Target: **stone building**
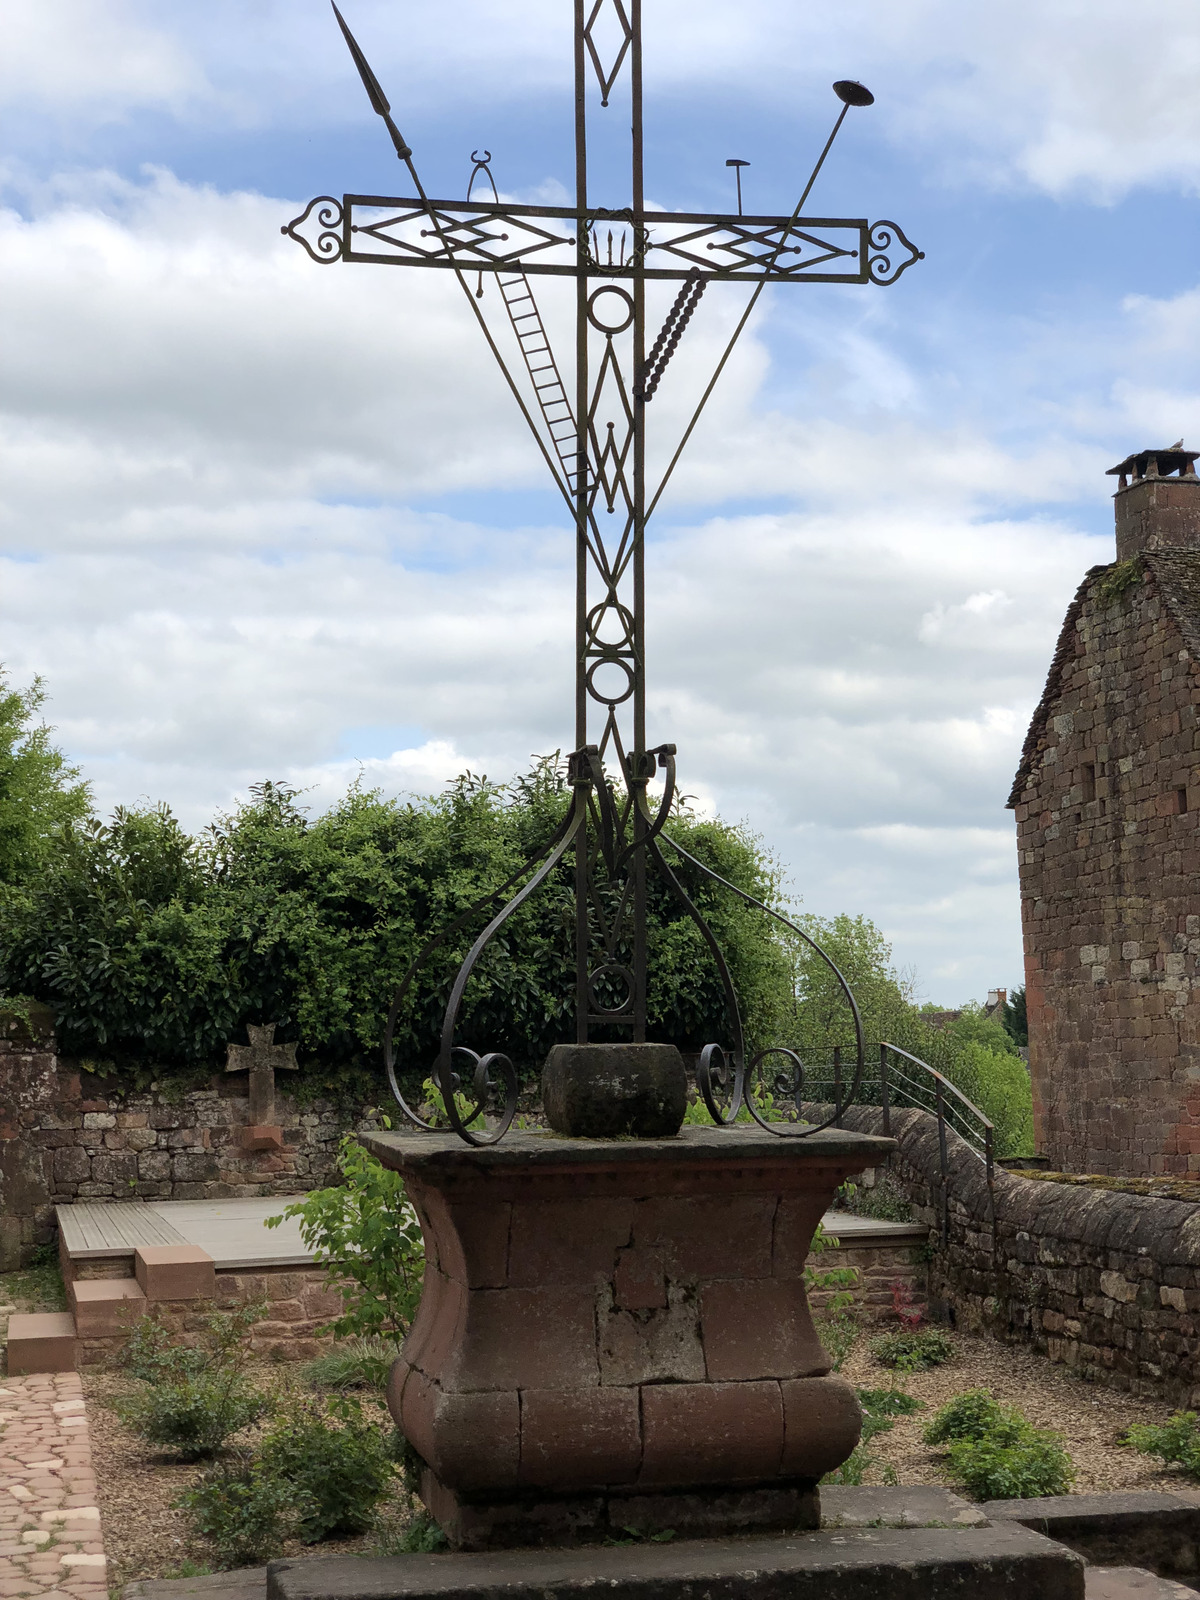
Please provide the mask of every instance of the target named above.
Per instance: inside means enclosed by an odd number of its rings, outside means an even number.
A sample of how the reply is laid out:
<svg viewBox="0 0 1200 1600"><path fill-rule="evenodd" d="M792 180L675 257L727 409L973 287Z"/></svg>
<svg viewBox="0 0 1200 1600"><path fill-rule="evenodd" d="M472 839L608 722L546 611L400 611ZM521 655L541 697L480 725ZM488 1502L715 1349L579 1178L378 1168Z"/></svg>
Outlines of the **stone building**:
<svg viewBox="0 0 1200 1600"><path fill-rule="evenodd" d="M1038 1147L1055 1167L1103 1174L1200 1174L1200 589L1200 480L1193 469L1197 453L1174 448L1139 452L1116 467L1116 563L1091 568L1068 609L1043 695L1030 726L1009 803L1016 811L1026 974L1030 1061Z"/></svg>

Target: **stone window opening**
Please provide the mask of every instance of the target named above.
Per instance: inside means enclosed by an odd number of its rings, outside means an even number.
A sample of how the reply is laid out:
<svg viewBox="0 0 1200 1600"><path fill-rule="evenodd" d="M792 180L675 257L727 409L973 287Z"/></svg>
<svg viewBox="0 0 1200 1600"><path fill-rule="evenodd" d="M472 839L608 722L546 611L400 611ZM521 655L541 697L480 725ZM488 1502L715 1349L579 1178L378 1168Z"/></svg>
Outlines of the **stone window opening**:
<svg viewBox="0 0 1200 1600"><path fill-rule="evenodd" d="M1188 810L1188 797L1186 787L1181 787L1176 790L1176 806L1178 814L1185 814Z"/></svg>
<svg viewBox="0 0 1200 1600"><path fill-rule="evenodd" d="M1081 776L1082 798L1084 804L1094 802L1096 798L1096 766L1092 764L1084 764L1081 769Z"/></svg>

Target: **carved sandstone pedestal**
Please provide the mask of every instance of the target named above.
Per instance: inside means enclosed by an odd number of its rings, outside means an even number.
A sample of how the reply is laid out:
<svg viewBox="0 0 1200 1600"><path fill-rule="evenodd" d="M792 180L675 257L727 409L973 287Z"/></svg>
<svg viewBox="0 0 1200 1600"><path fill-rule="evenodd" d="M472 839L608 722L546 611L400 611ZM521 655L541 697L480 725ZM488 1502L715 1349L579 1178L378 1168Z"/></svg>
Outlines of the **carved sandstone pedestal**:
<svg viewBox="0 0 1200 1600"><path fill-rule="evenodd" d="M469 1148L450 1135L390 1134L364 1136L365 1146L403 1176L424 1230L428 1262L420 1310L392 1375L388 1401L401 1431L425 1462L420 1495L453 1544L461 1548L584 1542L631 1526L648 1533L671 1527L681 1535L819 1525L816 1480L846 1459L859 1437L860 1413L852 1387L834 1376L810 1318L802 1273L815 1226L843 1179L884 1159L893 1141L834 1129L803 1139L781 1139L741 1124L728 1130L687 1126L673 1138L613 1141L513 1133L495 1147Z"/></svg>

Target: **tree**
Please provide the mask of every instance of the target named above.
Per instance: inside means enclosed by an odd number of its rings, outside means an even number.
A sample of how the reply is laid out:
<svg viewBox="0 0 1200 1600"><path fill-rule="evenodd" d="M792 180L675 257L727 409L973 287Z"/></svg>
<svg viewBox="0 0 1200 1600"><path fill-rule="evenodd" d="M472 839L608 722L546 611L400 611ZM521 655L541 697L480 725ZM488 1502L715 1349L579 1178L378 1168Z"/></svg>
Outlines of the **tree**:
<svg viewBox="0 0 1200 1600"><path fill-rule="evenodd" d="M512 874L554 831L572 798L563 763L552 757L507 788L466 773L437 798L393 801L355 787L324 815L310 820L292 789L268 782L194 841L164 807L118 811L107 825L94 820L65 830L62 846L23 905L0 912L0 958L5 984L53 1005L64 1049L79 1055L163 1071L213 1069L235 1031L248 1022L276 1022L281 1038L299 1041L307 1087L346 1094L377 1092L384 1025L393 987L425 942ZM574 867L568 857L491 941L475 969L461 1014L459 1041L478 1050L504 1049L525 1076L538 1072L550 1045L574 1033ZM654 874L649 889L649 1022L652 1034L693 1050L725 1035L725 1000L717 971L692 919ZM676 857L678 875L712 924L737 983L750 1039L771 1042L787 1010L788 961L762 915ZM421 968L399 1022L397 1045L404 1081L419 1086L437 1056L444 1005L462 956L486 921L485 913L447 940ZM755 840L724 824L683 813L670 826L691 853L751 894L773 896L774 872Z"/></svg>
<svg viewBox="0 0 1200 1600"><path fill-rule="evenodd" d="M1006 1001L1003 1014L1003 1026L1017 1047L1028 1047L1028 1031L1026 1001L1026 989L1023 985L1012 991L1011 997Z"/></svg>
<svg viewBox="0 0 1200 1600"><path fill-rule="evenodd" d="M36 719L46 698L41 678L36 678L27 690L14 689L0 666L0 897L8 896L31 882L45 865L67 825L84 820L91 813L91 788L50 741L52 730Z"/></svg>

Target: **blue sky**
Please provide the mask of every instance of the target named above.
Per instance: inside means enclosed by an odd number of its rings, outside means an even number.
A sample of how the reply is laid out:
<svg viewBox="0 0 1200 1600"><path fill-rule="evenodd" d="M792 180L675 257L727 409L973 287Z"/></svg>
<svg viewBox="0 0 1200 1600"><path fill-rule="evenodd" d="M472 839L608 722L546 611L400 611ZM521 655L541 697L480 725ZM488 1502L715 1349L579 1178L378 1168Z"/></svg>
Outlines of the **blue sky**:
<svg viewBox="0 0 1200 1600"><path fill-rule="evenodd" d="M732 206L727 156L745 157L747 209L788 212L837 111L831 80L860 77L878 102L849 116L808 212L895 218L927 256L893 288L800 287L768 293L658 517L649 552L651 736L678 743L684 791L762 834L806 910L871 915L924 996L950 1004L1022 976L1009 783L1067 601L1088 565L1112 558L1109 465L1137 446L1198 438L1200 15L1180 0L1151 0L1136 17L1115 0L1012 0L984 9L942 0L826 6L646 0L648 193L672 209ZM394 191L400 171L322 0L14 0L1 76L0 296L10 325L0 375L2 658L17 683L43 673L59 738L93 782L101 806L164 798L195 828L267 775L306 785L319 808L359 772L391 792L430 791L467 765L500 778L570 739L570 535L450 279L311 263L278 229L318 192ZM529 200L570 182L569 5L554 0L512 7L349 0L346 7L433 193L461 194L474 147L491 148L503 190ZM661 397L666 417L704 373L742 301L707 295Z"/></svg>

